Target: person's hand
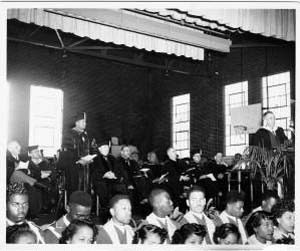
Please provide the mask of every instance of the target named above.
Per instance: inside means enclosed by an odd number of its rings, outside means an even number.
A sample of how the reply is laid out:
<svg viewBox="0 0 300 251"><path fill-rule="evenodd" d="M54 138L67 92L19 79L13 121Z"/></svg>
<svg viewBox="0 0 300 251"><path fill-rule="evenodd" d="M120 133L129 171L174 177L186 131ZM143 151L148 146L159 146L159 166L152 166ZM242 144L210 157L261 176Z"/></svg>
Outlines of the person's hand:
<svg viewBox="0 0 300 251"><path fill-rule="evenodd" d="M131 184L130 186L129 184L128 189L133 190L134 188Z"/></svg>
<svg viewBox="0 0 300 251"><path fill-rule="evenodd" d="M208 175L202 175L198 178L201 179L209 178L206 176Z"/></svg>
<svg viewBox="0 0 300 251"><path fill-rule="evenodd" d="M31 177L29 177L29 180L28 178L27 182L30 186L34 186L34 185L37 181L37 180Z"/></svg>
<svg viewBox="0 0 300 251"><path fill-rule="evenodd" d="M223 173L219 173L217 176L218 179L223 179L224 175Z"/></svg>
<svg viewBox="0 0 300 251"><path fill-rule="evenodd" d="M176 221L180 221L183 217L184 216L182 212L179 211L179 207L176 207L173 211L171 215L170 214L170 218Z"/></svg>

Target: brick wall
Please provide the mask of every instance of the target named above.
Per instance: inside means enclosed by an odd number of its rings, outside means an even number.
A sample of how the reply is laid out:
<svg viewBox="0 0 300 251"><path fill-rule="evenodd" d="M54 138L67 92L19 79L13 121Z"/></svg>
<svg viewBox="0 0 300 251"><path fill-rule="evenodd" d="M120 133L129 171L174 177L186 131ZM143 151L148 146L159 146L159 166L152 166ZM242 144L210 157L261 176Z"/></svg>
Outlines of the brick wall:
<svg viewBox="0 0 300 251"><path fill-rule="evenodd" d="M294 78L295 53L293 48L287 47L256 48L242 49L234 49L228 54L213 53L210 71L218 71L219 74L211 77L199 76L188 76L171 72L167 77L162 71L116 63L91 57L69 54L67 58L62 59L61 55L55 51L37 47L8 42L8 80L11 85L10 96L9 139L15 138L20 140L24 148L28 143L29 120L29 86L34 84L60 88L64 91L64 132L72 126L72 118L77 111L86 111L88 115L88 130L90 137L101 138L105 136L118 136L123 142L137 145L144 152L155 149L162 155L171 143L171 96L187 93L191 93L191 148L203 148L205 155L212 156L218 151L224 151L223 86L243 80L249 80L249 103L257 103L261 100L260 81L261 77L266 75L290 70L292 78L292 98L294 98L295 83ZM200 66L200 74L207 75L208 69Z"/></svg>

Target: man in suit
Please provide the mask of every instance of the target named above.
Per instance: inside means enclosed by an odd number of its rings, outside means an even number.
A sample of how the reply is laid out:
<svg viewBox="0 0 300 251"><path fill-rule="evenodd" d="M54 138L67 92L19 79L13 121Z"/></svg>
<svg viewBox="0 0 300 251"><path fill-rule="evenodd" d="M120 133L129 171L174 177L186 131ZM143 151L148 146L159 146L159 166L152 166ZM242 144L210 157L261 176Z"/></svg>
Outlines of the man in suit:
<svg viewBox="0 0 300 251"><path fill-rule="evenodd" d="M206 228L207 232L205 239L203 240L203 244L213 244L213 235L215 231L215 226L212 220L207 217L204 212L205 207L206 203L205 191L202 187L198 186L194 186L188 191L187 195L187 199L186 201L188 208L189 206L189 211L186 213L180 222L181 226L187 223L194 223L202 225Z"/></svg>
<svg viewBox="0 0 300 251"><path fill-rule="evenodd" d="M89 219L90 217L92 202L91 196L87 193L83 191L76 191L71 194L67 208L67 214L62 217L56 221L50 224L43 227L44 231L43 232L44 238L46 243L53 244L58 244L62 233L72 220L78 219L80 220Z"/></svg>
<svg viewBox="0 0 300 251"><path fill-rule="evenodd" d="M129 224L131 220L132 214L131 209L132 211L131 203L128 195L118 194L110 199L110 213L112 217L106 224L99 228L99 230L96 241L97 244L131 244L133 239L134 233L133 229Z"/></svg>
<svg viewBox="0 0 300 251"><path fill-rule="evenodd" d="M149 202L152 208L152 213L146 217L146 220L147 224L152 224L161 228L165 229L168 233L168 237L166 243L170 243L171 240L174 233L179 226L179 223L178 223L170 218L171 215L174 211L173 203L169 194L166 190L158 188L154 188L150 193L149 198Z"/></svg>
<svg viewBox="0 0 300 251"><path fill-rule="evenodd" d="M11 183L8 187L7 191L6 212L6 227L15 225L16 224L28 223L30 229L34 232L37 238L37 243L42 244L46 243L45 242L40 229L36 224L31 221L27 220L26 219L29 207L28 194L26 189L23 184L19 183Z"/></svg>
<svg viewBox="0 0 300 251"><path fill-rule="evenodd" d="M240 192L233 190L229 192L228 192L226 196L226 207L224 211L220 214L220 220L224 223L231 223L237 226L241 235L240 239L241 243L239 244L246 244L247 242L247 236L246 231L243 224L241 220L241 218L244 212L243 205L244 207L244 200L245 196L243 192L240 193Z"/></svg>

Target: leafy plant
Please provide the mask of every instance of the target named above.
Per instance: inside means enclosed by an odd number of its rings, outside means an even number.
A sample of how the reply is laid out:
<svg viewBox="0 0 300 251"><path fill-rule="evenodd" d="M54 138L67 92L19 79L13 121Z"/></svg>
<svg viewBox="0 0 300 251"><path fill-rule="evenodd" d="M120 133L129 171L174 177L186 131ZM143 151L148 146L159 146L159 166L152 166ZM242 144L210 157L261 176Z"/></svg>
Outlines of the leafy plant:
<svg viewBox="0 0 300 251"><path fill-rule="evenodd" d="M288 175L288 165L287 156L283 152L278 150L274 151L265 149L258 146L250 146L245 149L242 159L241 163L242 162L246 163L246 167L251 170L251 176L252 180L256 175L258 171L262 180L268 189L275 190L279 182L283 188L283 178Z"/></svg>

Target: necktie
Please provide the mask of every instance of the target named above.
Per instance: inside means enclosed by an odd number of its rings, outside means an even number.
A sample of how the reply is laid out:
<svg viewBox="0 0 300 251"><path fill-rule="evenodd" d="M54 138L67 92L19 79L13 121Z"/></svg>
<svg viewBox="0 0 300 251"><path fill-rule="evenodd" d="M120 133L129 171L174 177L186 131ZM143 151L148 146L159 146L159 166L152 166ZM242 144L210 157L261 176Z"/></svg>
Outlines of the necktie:
<svg viewBox="0 0 300 251"><path fill-rule="evenodd" d="M207 233L205 237L205 240L207 244L211 244L212 242L210 239L210 238L207 227L206 222L204 218L205 217L200 218L195 215L194 216L198 223L199 224L205 227Z"/></svg>

